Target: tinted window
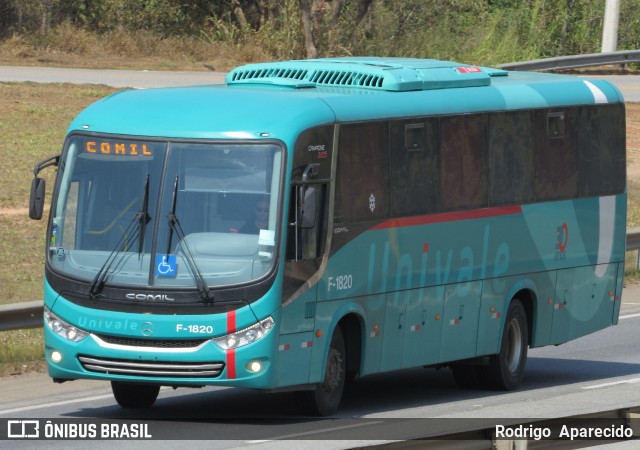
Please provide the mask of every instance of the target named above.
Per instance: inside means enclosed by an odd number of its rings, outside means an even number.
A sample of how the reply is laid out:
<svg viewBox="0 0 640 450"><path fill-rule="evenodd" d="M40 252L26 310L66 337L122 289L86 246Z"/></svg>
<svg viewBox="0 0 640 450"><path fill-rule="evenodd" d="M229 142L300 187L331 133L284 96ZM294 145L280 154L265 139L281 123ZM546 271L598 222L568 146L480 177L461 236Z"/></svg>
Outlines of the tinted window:
<svg viewBox="0 0 640 450"><path fill-rule="evenodd" d="M340 131L337 176L336 214L336 221L356 221L382 218L388 216L389 206L389 157L388 153L389 139L389 131L388 122L379 123L344 125Z"/></svg>
<svg viewBox="0 0 640 450"><path fill-rule="evenodd" d="M439 209L440 187L440 174L438 132L438 119L431 119L424 121L399 121L391 123L390 136L390 155L392 210L393 216L401 216L414 215L434 212Z"/></svg>
<svg viewBox="0 0 640 450"><path fill-rule="evenodd" d="M467 116L446 117L441 119L442 196L443 208L447 210L462 208L479 208L487 205L486 119L486 115L475 115Z"/></svg>
<svg viewBox="0 0 640 450"><path fill-rule="evenodd" d="M532 200L533 194L533 130L532 113L528 111L518 111L520 112L499 113L491 114L490 118L489 139L489 193L491 205L521 204Z"/></svg>
<svg viewBox="0 0 640 450"><path fill-rule="evenodd" d="M577 124L577 109L567 109L565 110L539 110L534 112L535 130L534 134L535 160L535 175L536 181L535 185L536 199L540 201L572 198L578 195Z"/></svg>
<svg viewBox="0 0 640 450"><path fill-rule="evenodd" d="M581 108L580 120L580 192L582 196L606 195L623 192L625 185L625 128L624 105L601 105Z"/></svg>

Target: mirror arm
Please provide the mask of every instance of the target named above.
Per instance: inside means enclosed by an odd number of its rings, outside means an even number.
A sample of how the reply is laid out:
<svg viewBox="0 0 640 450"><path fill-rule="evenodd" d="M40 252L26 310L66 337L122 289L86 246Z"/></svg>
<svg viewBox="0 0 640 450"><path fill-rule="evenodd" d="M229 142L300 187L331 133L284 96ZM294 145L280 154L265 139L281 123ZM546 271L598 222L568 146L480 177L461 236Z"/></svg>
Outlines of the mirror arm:
<svg viewBox="0 0 640 450"><path fill-rule="evenodd" d="M300 191L299 190L300 197L300 201L299 206L304 210L304 204L306 188L306 185L309 179L310 178L318 174L319 170L320 164L316 163L312 163L307 165L304 170L302 175Z"/></svg>
<svg viewBox="0 0 640 450"><path fill-rule="evenodd" d="M40 171L48 167L53 166L58 166L60 157L60 154L58 154L39 162L34 166L33 173L36 178Z"/></svg>
<svg viewBox="0 0 640 450"><path fill-rule="evenodd" d="M307 165L303 172L302 177L302 183L305 184L308 180L311 177L316 176L319 172L319 168L320 164L316 163L311 164Z"/></svg>

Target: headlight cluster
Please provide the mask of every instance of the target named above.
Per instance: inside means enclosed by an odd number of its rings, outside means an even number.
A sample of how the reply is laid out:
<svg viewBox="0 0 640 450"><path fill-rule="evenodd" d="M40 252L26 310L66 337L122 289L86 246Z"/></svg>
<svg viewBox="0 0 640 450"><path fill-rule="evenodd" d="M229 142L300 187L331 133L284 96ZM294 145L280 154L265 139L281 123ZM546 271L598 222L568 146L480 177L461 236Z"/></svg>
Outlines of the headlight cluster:
<svg viewBox="0 0 640 450"><path fill-rule="evenodd" d="M212 341L222 349L227 350L233 349L247 345L260 339L266 335L273 328L274 322L273 317L269 317L247 328L240 330L228 335L212 339Z"/></svg>
<svg viewBox="0 0 640 450"><path fill-rule="evenodd" d="M48 327L56 334L68 340L75 342L80 342L90 334L67 323L58 317L45 307L44 310L44 320Z"/></svg>

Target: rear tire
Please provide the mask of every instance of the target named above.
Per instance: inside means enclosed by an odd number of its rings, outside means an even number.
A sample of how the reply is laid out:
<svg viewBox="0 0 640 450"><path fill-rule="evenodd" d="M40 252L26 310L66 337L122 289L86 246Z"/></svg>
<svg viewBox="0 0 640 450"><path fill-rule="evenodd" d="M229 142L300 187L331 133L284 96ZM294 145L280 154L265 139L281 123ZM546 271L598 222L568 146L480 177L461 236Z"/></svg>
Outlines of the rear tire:
<svg viewBox="0 0 640 450"><path fill-rule="evenodd" d="M514 298L509 305L503 330L500 353L489 358L489 366L480 366L483 382L489 389L504 390L513 390L519 387L523 379L528 349L528 329L526 312L520 300Z"/></svg>
<svg viewBox="0 0 640 450"><path fill-rule="evenodd" d="M146 408L151 407L159 395L160 385L153 385L112 381L111 383L113 394L117 402L121 407L128 408Z"/></svg>
<svg viewBox="0 0 640 450"><path fill-rule="evenodd" d="M346 356L344 338L340 327L338 326L335 330L330 343L323 381L312 390L308 391L300 391L295 393L296 402L299 409L303 414L317 416L326 416L334 414L337 411L341 401L346 377Z"/></svg>

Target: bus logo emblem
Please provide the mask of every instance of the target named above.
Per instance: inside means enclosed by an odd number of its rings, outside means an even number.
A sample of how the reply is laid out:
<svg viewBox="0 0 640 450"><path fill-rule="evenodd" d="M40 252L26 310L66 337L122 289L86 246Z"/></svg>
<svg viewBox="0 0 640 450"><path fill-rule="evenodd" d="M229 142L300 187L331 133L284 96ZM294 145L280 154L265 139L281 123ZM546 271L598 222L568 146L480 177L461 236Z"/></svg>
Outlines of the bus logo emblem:
<svg viewBox="0 0 640 450"><path fill-rule="evenodd" d="M376 207L376 199L374 194L372 192L369 198L369 208L371 212L372 213L373 213Z"/></svg>
<svg viewBox="0 0 640 450"><path fill-rule="evenodd" d="M556 260L565 259L566 257L565 253L568 243L568 237L569 233L568 226L565 222L557 228L557 237L556 250L557 248L556 256Z"/></svg>
<svg viewBox="0 0 640 450"><path fill-rule="evenodd" d="M147 337L153 335L153 324L150 322L144 322L142 325L141 329L141 333L145 336Z"/></svg>

